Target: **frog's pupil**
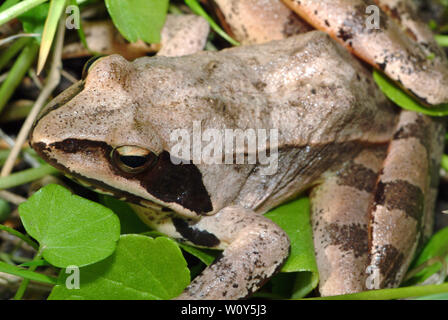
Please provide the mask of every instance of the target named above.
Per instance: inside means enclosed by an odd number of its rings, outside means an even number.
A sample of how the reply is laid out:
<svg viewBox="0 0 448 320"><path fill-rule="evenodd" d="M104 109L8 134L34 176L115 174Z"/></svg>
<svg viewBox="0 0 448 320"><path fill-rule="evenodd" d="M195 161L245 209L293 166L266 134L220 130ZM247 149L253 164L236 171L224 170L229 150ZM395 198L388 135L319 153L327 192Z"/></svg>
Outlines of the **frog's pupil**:
<svg viewBox="0 0 448 320"><path fill-rule="evenodd" d="M137 156L120 156L120 161L125 165L131 168L138 168L144 166L148 160L148 158L147 157Z"/></svg>

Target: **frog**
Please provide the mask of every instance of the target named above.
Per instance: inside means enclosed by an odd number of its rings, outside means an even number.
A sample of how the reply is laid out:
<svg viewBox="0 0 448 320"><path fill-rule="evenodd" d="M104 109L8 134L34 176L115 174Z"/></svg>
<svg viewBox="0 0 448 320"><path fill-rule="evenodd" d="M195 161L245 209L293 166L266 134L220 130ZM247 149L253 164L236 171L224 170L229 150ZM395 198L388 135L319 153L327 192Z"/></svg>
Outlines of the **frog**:
<svg viewBox="0 0 448 320"><path fill-rule="evenodd" d="M437 184L437 172L443 147L444 123L410 111L401 111L390 103L373 82L370 72L334 39L320 31L311 31L282 39L213 52L202 52L180 57L145 57L130 62L117 55L103 57L87 68L85 78L54 99L41 113L30 136L30 144L45 160L81 183L132 203L142 220L155 229L174 238L197 246L224 250L219 258L192 281L178 299L240 299L250 296L278 271L288 255L290 243L285 232L262 214L306 192L310 194L314 240L320 279L319 290L322 295L356 292L371 288L369 281L380 287L397 286L401 281L419 242L429 234ZM173 162L172 149L178 144L169 137L178 129L193 135L197 123L205 129L262 129L279 131L277 145L259 146L257 151L268 153L276 151L279 165L273 174L263 175L265 163L245 164L213 164L190 161ZM246 157L248 150L238 150Z"/></svg>

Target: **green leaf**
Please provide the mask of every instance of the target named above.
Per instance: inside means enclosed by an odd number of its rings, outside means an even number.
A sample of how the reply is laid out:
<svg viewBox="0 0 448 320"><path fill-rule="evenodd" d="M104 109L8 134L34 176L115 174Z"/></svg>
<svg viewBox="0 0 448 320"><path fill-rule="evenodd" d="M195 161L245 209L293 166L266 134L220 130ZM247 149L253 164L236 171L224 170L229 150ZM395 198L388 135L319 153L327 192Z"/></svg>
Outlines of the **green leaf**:
<svg viewBox="0 0 448 320"><path fill-rule="evenodd" d="M48 15L49 11L49 3L44 3L30 10L29 10L18 17L18 18L22 23L24 31L28 33L37 33L42 34L44 27L45 21ZM39 40L40 42L40 37Z"/></svg>
<svg viewBox="0 0 448 320"><path fill-rule="evenodd" d="M140 39L149 43L160 43L160 34L165 22L169 1L167 0L129 0L125 1L119 0L105 0L106 7L115 25L122 35L130 42L135 42Z"/></svg>
<svg viewBox="0 0 448 320"><path fill-rule="evenodd" d="M386 96L390 99L396 104L404 109L419 112L431 116L444 116L448 115L448 104L444 104L436 106L429 108L422 106L419 102L408 95L391 80L386 76L380 72L374 69L373 76L375 81L380 88Z"/></svg>
<svg viewBox="0 0 448 320"><path fill-rule="evenodd" d="M413 298L417 297L433 295L443 293L444 294L448 292L448 283L444 283L439 285L433 285L415 286L396 288L373 290L369 290L356 293L342 295L303 299L306 300L387 300L398 299Z"/></svg>
<svg viewBox="0 0 448 320"><path fill-rule="evenodd" d="M154 239L141 235L121 235L117 248L112 256L96 264L80 269L80 289L74 290L67 289L65 285L67 277L66 272L61 272L60 284L54 287L49 297L50 300L80 299L123 300L149 300L170 299L176 297L189 284L190 276L187 264L177 244L171 239L164 237Z"/></svg>
<svg viewBox="0 0 448 320"><path fill-rule="evenodd" d="M317 264L315 259L311 225L310 220L310 206L308 198L304 197L276 208L265 215L272 220L284 230L289 236L291 243L290 255L281 269L281 272L299 272L295 283L293 297L303 297L316 287L319 279L318 275Z"/></svg>
<svg viewBox="0 0 448 320"><path fill-rule="evenodd" d="M241 44L235 40L228 35L225 31L221 29L217 23L213 20L201 6L199 2L196 0L185 0L185 2L192 11L196 14L203 17L210 25L212 29L224 39L233 45L237 46Z"/></svg>
<svg viewBox="0 0 448 320"><path fill-rule="evenodd" d="M18 266L20 267L37 267L48 266L52 266L48 262L42 259L38 259L40 260L35 260L23 263Z"/></svg>
<svg viewBox="0 0 448 320"><path fill-rule="evenodd" d="M181 242L177 242L180 247L185 251L197 258L207 266L211 264L218 257L222 251L223 250L218 250L202 248L192 246ZM166 236L165 235L155 230L151 230L143 233L145 235L155 238L162 236Z"/></svg>
<svg viewBox="0 0 448 320"><path fill-rule="evenodd" d="M20 0L6 0L0 7L0 12L2 12L7 9L8 9L13 6L17 4Z"/></svg>
<svg viewBox="0 0 448 320"><path fill-rule="evenodd" d="M133 234L142 233L148 231L149 227L140 220L137 215L128 203L118 200L110 196L104 195L100 195L100 203L114 211L114 212L118 217L120 221L121 229L121 234L128 234L135 233Z"/></svg>
<svg viewBox="0 0 448 320"><path fill-rule="evenodd" d="M119 220L111 210L101 205L72 194L64 188L58 185L50 184L41 189L19 206L19 211L22 222L28 234L38 241L44 257L51 264L58 267L66 267L72 265L83 266L97 262L111 255L115 249L120 231Z"/></svg>
<svg viewBox="0 0 448 320"><path fill-rule="evenodd" d="M415 298L415 300L448 300L448 293L438 293L440 294L436 294L425 296Z"/></svg>
<svg viewBox="0 0 448 320"><path fill-rule="evenodd" d="M10 265L3 262L0 262L0 272L2 272L18 276L27 279L39 282L50 284L55 284L57 283L57 279L53 277L35 272L27 270L22 269L16 266Z"/></svg>
<svg viewBox="0 0 448 320"><path fill-rule="evenodd" d="M181 248L190 254L196 257L197 258L207 266L213 263L213 262L222 252L222 250L216 250L200 248L195 247L182 243L178 243Z"/></svg>
<svg viewBox="0 0 448 320"><path fill-rule="evenodd" d="M437 232L431 237L418 257L413 263L410 269L413 269L421 265L430 259L437 257L444 259L448 259L448 227L445 227ZM439 270L441 266L439 262L429 266L417 274L411 279L411 283L418 283L423 281Z"/></svg>
<svg viewBox="0 0 448 320"><path fill-rule="evenodd" d="M443 47L448 47L448 35L435 35L435 38L438 44Z"/></svg>

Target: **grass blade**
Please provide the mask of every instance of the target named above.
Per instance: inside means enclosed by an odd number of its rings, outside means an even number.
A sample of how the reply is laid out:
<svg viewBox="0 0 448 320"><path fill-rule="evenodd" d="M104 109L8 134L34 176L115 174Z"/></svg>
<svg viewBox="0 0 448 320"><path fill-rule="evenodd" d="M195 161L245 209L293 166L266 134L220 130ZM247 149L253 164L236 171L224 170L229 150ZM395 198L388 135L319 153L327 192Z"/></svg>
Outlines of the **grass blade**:
<svg viewBox="0 0 448 320"><path fill-rule="evenodd" d="M40 47L37 74L40 74L44 66L49 54L60 18L66 5L66 1L56 0L52 0L50 4L49 13L47 18L45 24L43 32L41 45Z"/></svg>
<svg viewBox="0 0 448 320"><path fill-rule="evenodd" d="M26 1L22 1L15 5L2 12L0 12L0 25L4 24L10 20L19 16L23 13L47 1L48 0L24 0Z"/></svg>
<svg viewBox="0 0 448 320"><path fill-rule="evenodd" d="M0 272L3 272L21 277L25 279L27 279L43 283L54 285L57 283L57 278L56 278L35 272L29 271L30 270L25 270L15 266L2 262L0 262Z"/></svg>
<svg viewBox="0 0 448 320"><path fill-rule="evenodd" d="M195 14L199 15L206 19L207 21L210 25L213 30L223 38L233 45L237 46L241 44L235 40L228 35L225 31L221 29L217 23L211 18L201 6L198 2L197 0L185 0L185 2Z"/></svg>
<svg viewBox="0 0 448 320"><path fill-rule="evenodd" d="M334 296L323 297L306 299L304 300L382 300L403 299L415 297L424 296L448 292L448 283L437 285L433 285L417 286L397 288L364 291L362 292L350 294Z"/></svg>
<svg viewBox="0 0 448 320"><path fill-rule="evenodd" d="M38 48L38 44L33 40L29 45L24 48L11 69L6 79L2 84L0 88L0 113L8 102L15 90L22 80L27 71L35 60L35 58Z"/></svg>

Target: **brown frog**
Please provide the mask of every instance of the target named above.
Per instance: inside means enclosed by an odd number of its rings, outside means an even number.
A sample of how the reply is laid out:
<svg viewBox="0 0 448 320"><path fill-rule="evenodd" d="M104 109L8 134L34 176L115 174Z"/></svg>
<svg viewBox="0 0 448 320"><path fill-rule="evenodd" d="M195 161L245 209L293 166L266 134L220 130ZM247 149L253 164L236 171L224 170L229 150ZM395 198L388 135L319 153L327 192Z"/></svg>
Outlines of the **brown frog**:
<svg viewBox="0 0 448 320"><path fill-rule="evenodd" d="M395 108L376 87L369 72L338 43L322 32L312 31L285 39L256 45L247 45L218 52L205 52L179 57L146 57L129 62L117 55L101 58L89 68L86 78L64 92L45 108L36 123L31 136L31 145L47 161L81 182L136 204L141 218L154 228L175 238L198 246L223 249L222 255L187 287L180 299L234 299L246 297L256 290L277 271L288 255L289 241L285 233L262 214L306 191L311 191L313 229L320 276L320 292L324 295L354 292L368 288L397 286L401 280L419 241L429 234L437 183L437 172L443 145L444 125L425 116ZM265 143L257 143L254 149L249 136L243 148L226 149L223 144L213 162L178 156L179 141L172 138L175 131L193 138L199 125L203 131L267 132ZM249 159L253 153L267 155L276 159L275 171L266 170L273 162L235 163L236 158ZM200 150L209 150L210 139L196 139ZM192 143L184 154L194 154L196 145ZM230 154L231 163L219 162L220 158Z"/></svg>

